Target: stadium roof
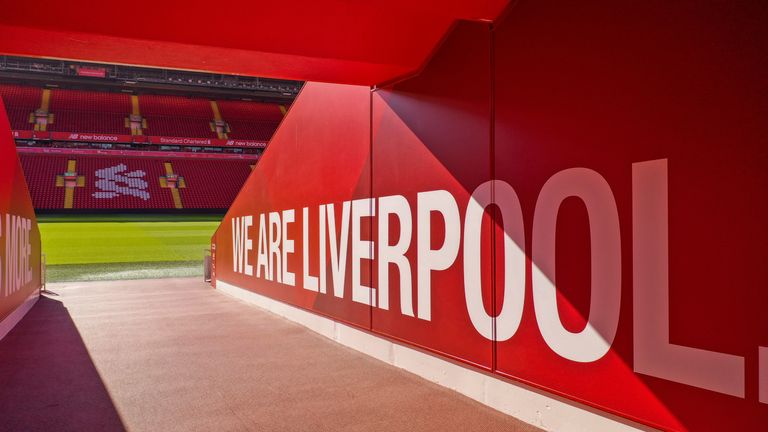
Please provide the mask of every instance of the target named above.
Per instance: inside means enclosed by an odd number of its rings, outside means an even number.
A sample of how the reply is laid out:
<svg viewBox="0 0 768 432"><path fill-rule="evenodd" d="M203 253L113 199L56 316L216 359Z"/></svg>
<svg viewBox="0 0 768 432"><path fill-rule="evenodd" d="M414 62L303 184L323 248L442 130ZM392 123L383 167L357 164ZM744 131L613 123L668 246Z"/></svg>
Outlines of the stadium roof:
<svg viewBox="0 0 768 432"><path fill-rule="evenodd" d="M56 58L303 80L373 85L395 79L418 70L455 22L462 19L491 21L501 13L509 0L324 0L264 1L224 0L213 2L199 0L173 1L139 0L128 3L106 1L78 0L51 2L12 2L5 0L0 15L0 54Z"/></svg>

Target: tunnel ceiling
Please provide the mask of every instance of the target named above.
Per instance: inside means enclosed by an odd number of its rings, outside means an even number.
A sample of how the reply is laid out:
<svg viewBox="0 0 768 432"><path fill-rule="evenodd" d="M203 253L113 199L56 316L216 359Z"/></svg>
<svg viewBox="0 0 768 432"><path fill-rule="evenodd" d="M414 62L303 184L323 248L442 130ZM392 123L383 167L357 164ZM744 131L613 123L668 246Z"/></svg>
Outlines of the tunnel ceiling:
<svg viewBox="0 0 768 432"><path fill-rule="evenodd" d="M418 70L457 20L494 20L501 12L509 0L419 0L368 0L364 1L336 0L318 1L298 0L289 2L230 0L215 2L188 0L182 3L168 1L138 0L130 3L72 0L65 2L12 2L3 0L0 22L0 54L79 60L302 80L371 85L385 82Z"/></svg>

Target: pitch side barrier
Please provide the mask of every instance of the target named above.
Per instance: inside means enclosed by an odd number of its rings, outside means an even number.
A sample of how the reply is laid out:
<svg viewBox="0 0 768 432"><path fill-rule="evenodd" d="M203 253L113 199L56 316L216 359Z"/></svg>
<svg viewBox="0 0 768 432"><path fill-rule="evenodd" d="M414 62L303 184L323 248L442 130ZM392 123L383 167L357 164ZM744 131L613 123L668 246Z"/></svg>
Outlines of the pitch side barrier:
<svg viewBox="0 0 768 432"><path fill-rule="evenodd" d="M14 141L3 104L0 102L0 339L6 335L34 304L38 298L41 285L41 248L40 235L26 182L17 155Z"/></svg>
<svg viewBox="0 0 768 432"><path fill-rule="evenodd" d="M518 2L499 23L459 23L418 76L375 89L314 83L305 86L213 238L214 283L220 289L297 320L330 337L464 393L487 404L550 430L610 430L648 426L669 430L768 430L768 268L765 264L768 239L768 153L766 149L768 106L764 50L768 45L765 10L750 2L717 7L696 2L652 2L637 8L606 2L570 3Z"/></svg>

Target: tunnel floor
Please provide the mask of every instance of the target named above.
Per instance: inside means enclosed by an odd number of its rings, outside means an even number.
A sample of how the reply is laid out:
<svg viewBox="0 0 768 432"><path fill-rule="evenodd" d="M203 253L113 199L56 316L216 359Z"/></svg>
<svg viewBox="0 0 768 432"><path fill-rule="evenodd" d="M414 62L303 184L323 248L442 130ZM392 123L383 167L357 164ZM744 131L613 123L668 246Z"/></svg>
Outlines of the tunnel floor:
<svg viewBox="0 0 768 432"><path fill-rule="evenodd" d="M0 430L87 430L188 431L192 430L319 431L383 431L406 430L431 431L532 431L537 429L463 396L347 348L298 325L217 292L197 279L152 280L50 284L49 290L14 330L0 344Z"/></svg>

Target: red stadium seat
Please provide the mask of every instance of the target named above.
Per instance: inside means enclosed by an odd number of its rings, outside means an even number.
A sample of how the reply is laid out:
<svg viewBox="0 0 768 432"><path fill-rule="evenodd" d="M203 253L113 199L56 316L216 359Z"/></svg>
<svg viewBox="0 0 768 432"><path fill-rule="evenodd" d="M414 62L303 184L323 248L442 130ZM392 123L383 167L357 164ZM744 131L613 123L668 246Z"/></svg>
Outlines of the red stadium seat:
<svg viewBox="0 0 768 432"><path fill-rule="evenodd" d="M132 132L125 122L132 112L131 98L128 94L122 93L61 89L51 89L49 107L53 122L47 123L47 130L54 132L95 133L128 135ZM143 131L144 135L197 138L217 138L218 134L210 128L215 116L209 99L147 94L138 96L140 112L146 121L146 127ZM233 100L217 101L222 118L230 126L229 139L269 141L284 116L279 104ZM0 93L5 103L13 130L34 130L34 125L29 122L30 114L41 107L43 88L0 84Z"/></svg>
<svg viewBox="0 0 768 432"><path fill-rule="evenodd" d="M217 134L211 130L210 123L215 119L209 100L200 98L189 98L177 96L159 95L140 95L139 102L141 113L147 121L146 135L177 137L212 138L216 138Z"/></svg>
<svg viewBox="0 0 768 432"><path fill-rule="evenodd" d="M229 100L218 101L219 108L224 119L228 121L237 120L250 120L259 119L264 121L281 122L283 115L278 104L245 101Z"/></svg>
<svg viewBox="0 0 768 432"><path fill-rule="evenodd" d="M17 130L30 130L35 129L33 125L29 123L29 117L31 113L40 108L42 100L42 89L38 87L19 86L13 85L0 84L0 96L4 101L12 129Z"/></svg>
<svg viewBox="0 0 768 432"><path fill-rule="evenodd" d="M234 120L227 120L231 130L228 135L230 139L250 139L264 141L268 141L272 136L280 124L277 122L264 122L256 121Z"/></svg>
<svg viewBox="0 0 768 432"><path fill-rule="evenodd" d="M64 110L69 111L76 111L82 113L106 113L117 114L121 119L131 113L131 104L129 95L122 93L89 91L83 90L53 89L51 93L50 107L50 111L54 113Z"/></svg>
<svg viewBox="0 0 768 432"><path fill-rule="evenodd" d="M130 130L125 125L125 119L130 113L131 107L129 95L120 93L100 92L79 90L53 89L51 93L49 110L54 116L54 121L47 126L48 131L120 134L130 134Z"/></svg>
<svg viewBox="0 0 768 432"><path fill-rule="evenodd" d="M28 109L31 111L40 108L42 97L42 89L38 87L20 86L16 85L0 84L0 96L2 96L6 104L7 105Z"/></svg>

